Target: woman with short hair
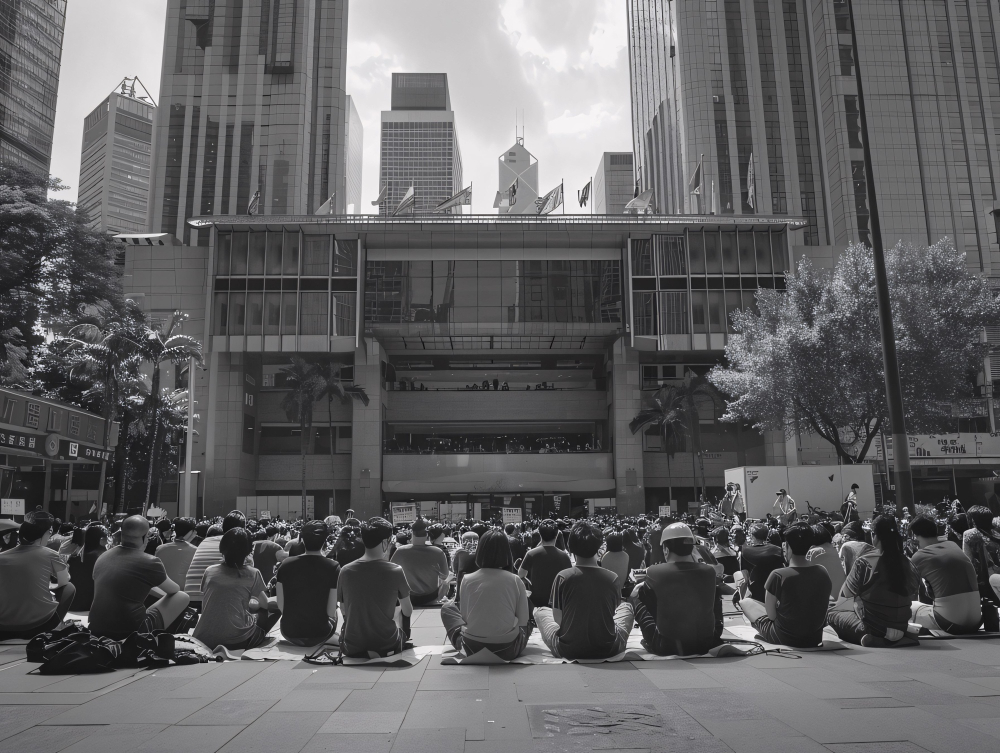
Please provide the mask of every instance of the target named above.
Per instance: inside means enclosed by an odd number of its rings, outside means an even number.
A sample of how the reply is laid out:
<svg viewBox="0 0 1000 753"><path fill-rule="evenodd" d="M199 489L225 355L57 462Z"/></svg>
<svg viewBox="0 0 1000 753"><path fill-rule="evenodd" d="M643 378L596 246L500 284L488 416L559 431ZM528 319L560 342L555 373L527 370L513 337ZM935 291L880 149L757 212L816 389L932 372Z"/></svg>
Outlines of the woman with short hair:
<svg viewBox="0 0 1000 753"><path fill-rule="evenodd" d="M523 581L512 572L513 560L508 539L503 530L492 529L481 535L475 555L476 571L467 574L460 583L457 600L442 604L441 615L449 640L456 649L469 656L486 648L505 661L512 661L524 651L530 632L527 592Z"/></svg>

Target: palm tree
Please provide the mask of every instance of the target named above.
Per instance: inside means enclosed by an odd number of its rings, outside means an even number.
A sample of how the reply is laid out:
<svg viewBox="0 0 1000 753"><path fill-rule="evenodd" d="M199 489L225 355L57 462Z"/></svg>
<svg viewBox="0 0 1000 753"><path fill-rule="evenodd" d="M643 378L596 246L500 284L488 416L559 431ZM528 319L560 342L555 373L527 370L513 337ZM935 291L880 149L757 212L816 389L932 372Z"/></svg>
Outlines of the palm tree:
<svg viewBox="0 0 1000 753"><path fill-rule="evenodd" d="M148 328L144 352L144 361L152 364L152 383L150 391L150 418L152 425L151 449L148 466L145 496L142 512L143 516L149 506L154 467L158 453L156 450L159 437L161 396L160 391L161 364L172 363L176 365L194 360L199 365L203 365L201 343L195 339L179 332L183 324L189 317L183 312L175 311L163 329ZM193 379L194 375L190 374L188 379Z"/></svg>
<svg viewBox="0 0 1000 753"><path fill-rule="evenodd" d="M719 399L718 393L705 376L688 371L680 383L662 386L652 397L653 407L642 410L629 425L632 433L636 434L641 428L652 425L659 426L664 451L668 454L668 477L670 473L670 458L690 442L694 476L698 478L698 468L694 466L697 459L700 468L702 495L706 487L702 452L698 403L708 398L715 406ZM668 493L672 495L672 485L668 485ZM698 495L696 487L695 492L696 502Z"/></svg>
<svg viewBox="0 0 1000 753"><path fill-rule="evenodd" d="M314 404L322 395L326 386L317 366L307 362L299 356L294 356L290 365L281 370L286 379L286 385L289 390L282 401L281 406L290 421L298 421L300 430L301 476L301 503L303 521L306 517L306 455L308 448L308 431L312 427Z"/></svg>
<svg viewBox="0 0 1000 753"><path fill-rule="evenodd" d="M342 366L334 360L328 360L315 365L316 373L322 381L322 387L320 398L326 396L328 404L328 424L331 473L334 474L334 460L336 441L333 419L333 402L335 397L339 399L342 404L347 402L352 398L362 401L365 406L369 405L370 401L363 387L345 383L342 378Z"/></svg>

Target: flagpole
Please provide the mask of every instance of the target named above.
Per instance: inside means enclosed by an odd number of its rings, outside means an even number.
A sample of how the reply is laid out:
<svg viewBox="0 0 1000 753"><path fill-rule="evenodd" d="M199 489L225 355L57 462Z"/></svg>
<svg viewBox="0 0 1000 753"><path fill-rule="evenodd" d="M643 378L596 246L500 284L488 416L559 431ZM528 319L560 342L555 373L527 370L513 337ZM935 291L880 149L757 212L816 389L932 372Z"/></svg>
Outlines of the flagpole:
<svg viewBox="0 0 1000 753"><path fill-rule="evenodd" d="M561 179L561 185L560 192L562 200L563 215L565 215L565 207L566 205L564 191L564 179Z"/></svg>
<svg viewBox="0 0 1000 753"><path fill-rule="evenodd" d="M704 192L702 187L704 183L704 153L700 153L699 167L701 168L702 172L700 176L700 183L699 187L700 189L698 203L698 213L702 215L704 214L704 203L703 196Z"/></svg>

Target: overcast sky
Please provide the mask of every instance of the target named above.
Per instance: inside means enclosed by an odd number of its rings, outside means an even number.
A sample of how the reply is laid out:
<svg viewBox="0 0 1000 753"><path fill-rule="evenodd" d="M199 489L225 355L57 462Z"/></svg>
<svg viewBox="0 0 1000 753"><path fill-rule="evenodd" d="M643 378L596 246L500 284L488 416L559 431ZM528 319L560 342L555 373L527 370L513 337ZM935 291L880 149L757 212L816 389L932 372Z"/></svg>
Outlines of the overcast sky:
<svg viewBox="0 0 1000 753"><path fill-rule="evenodd" d="M350 5L347 92L354 96L365 130L363 200L368 208L378 192L378 140L380 111L389 108L391 71L447 72L463 157L465 182L474 184L474 212L491 213L498 180L497 159L515 139L515 115L523 111L527 147L539 161L542 193L565 179L569 212L579 212L575 192L590 179L603 151L631 151L629 87L624 4L617 0L354 0ZM68 12L51 172L72 187L60 197L76 200L83 119L124 76L138 75L158 101L166 0L70 0Z"/></svg>

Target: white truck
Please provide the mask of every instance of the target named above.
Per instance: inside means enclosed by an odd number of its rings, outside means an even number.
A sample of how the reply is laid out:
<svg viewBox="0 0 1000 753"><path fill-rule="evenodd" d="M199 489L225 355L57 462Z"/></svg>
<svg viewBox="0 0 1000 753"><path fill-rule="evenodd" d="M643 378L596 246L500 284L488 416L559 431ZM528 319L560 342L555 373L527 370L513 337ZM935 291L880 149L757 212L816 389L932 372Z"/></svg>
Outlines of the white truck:
<svg viewBox="0 0 1000 753"><path fill-rule="evenodd" d="M873 466L868 464L836 466L760 466L732 468L725 471L725 482L739 484L746 506L748 518L764 518L768 512L776 516L781 512L773 507L779 491L783 488L795 502L797 511L801 514L808 514L808 505L830 512L840 512L841 506L851 491L852 485L858 484L856 492L859 516L863 519L872 515L876 503L874 485Z"/></svg>

